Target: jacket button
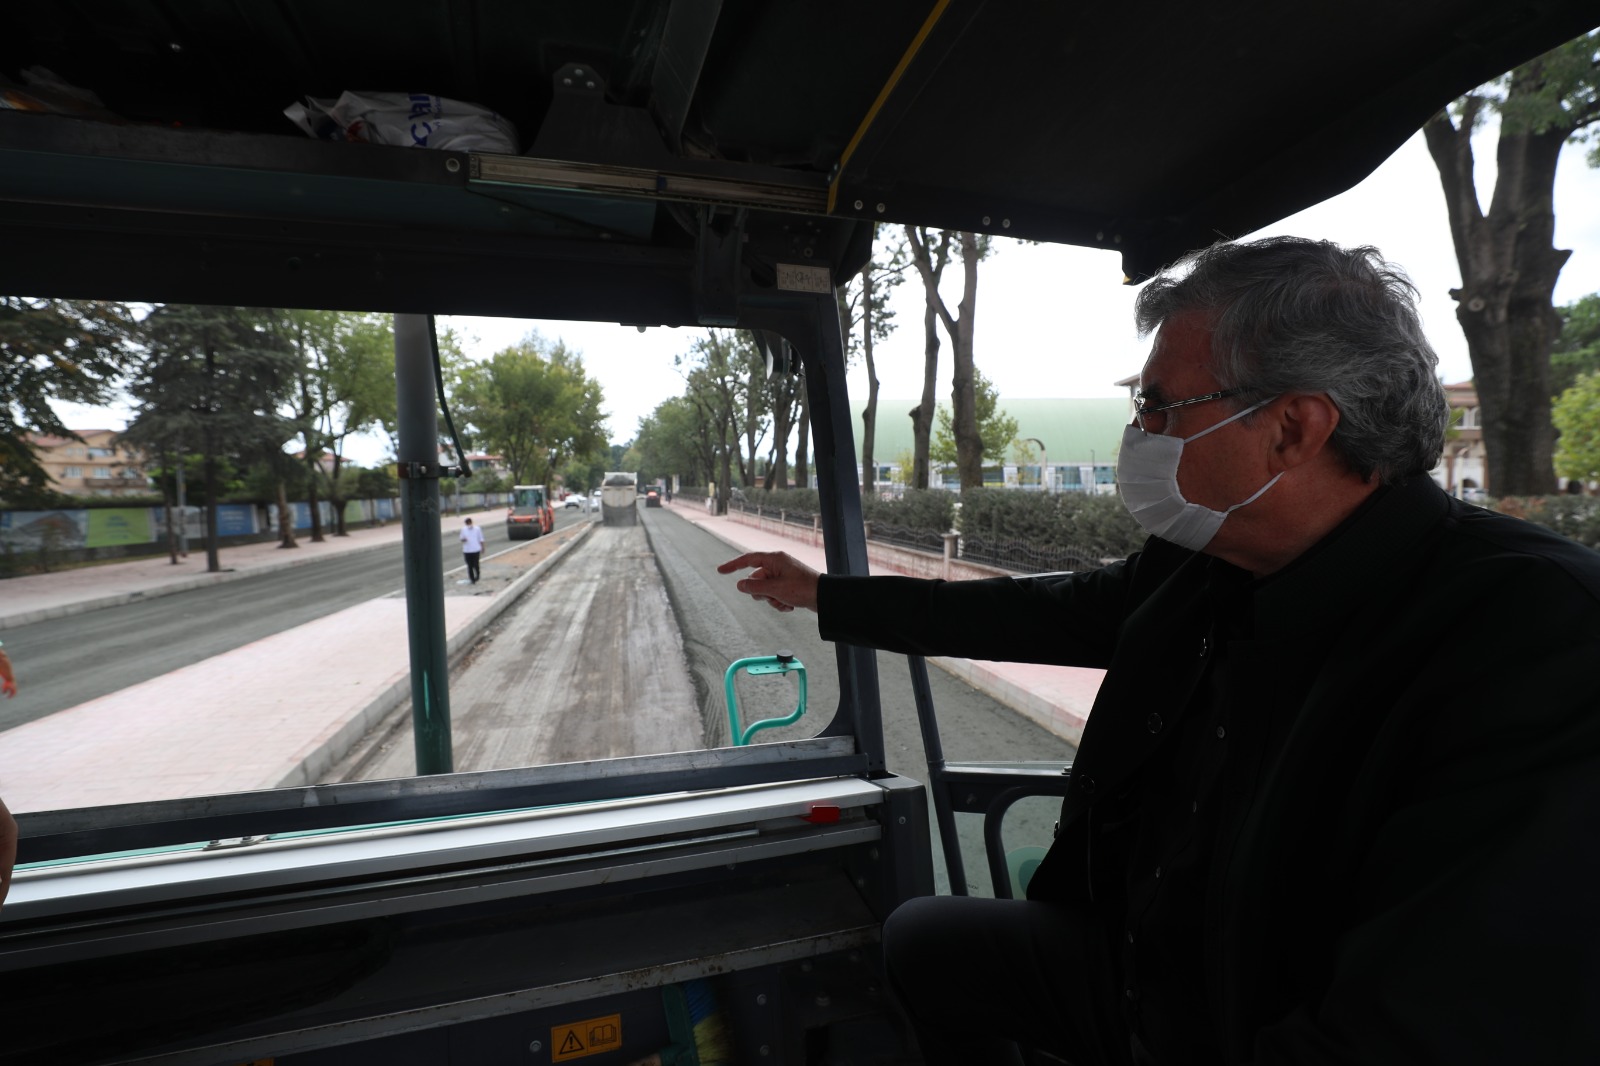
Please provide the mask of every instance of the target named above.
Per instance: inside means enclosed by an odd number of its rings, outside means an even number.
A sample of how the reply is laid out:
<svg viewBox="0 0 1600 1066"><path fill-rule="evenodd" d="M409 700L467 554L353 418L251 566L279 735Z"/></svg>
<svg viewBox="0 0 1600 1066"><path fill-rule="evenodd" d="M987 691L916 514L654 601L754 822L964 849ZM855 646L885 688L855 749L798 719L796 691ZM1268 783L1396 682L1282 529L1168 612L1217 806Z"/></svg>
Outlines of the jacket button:
<svg viewBox="0 0 1600 1066"><path fill-rule="evenodd" d="M1160 715L1156 713L1151 713L1147 718L1147 727L1151 733L1158 733L1162 729L1163 723Z"/></svg>
<svg viewBox="0 0 1600 1066"><path fill-rule="evenodd" d="M1081 792L1088 794L1092 794L1094 790L1095 784L1092 777L1085 776L1081 779L1079 787Z"/></svg>

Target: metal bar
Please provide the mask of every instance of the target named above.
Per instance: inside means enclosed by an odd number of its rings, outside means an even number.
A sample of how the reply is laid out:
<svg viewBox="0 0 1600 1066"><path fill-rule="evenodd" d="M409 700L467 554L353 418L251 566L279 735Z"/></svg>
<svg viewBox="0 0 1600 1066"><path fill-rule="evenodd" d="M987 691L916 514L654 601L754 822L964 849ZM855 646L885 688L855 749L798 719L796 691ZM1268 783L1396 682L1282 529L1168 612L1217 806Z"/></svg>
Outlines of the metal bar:
<svg viewBox="0 0 1600 1066"><path fill-rule="evenodd" d="M89 855L239 837L659 794L691 787L703 790L771 782L863 774L867 765L848 736L771 743L735 751L725 749L372 782L356 782L207 797L19 814L19 862L26 864Z"/></svg>
<svg viewBox="0 0 1600 1066"><path fill-rule="evenodd" d="M928 764L929 783L952 895L967 895L967 880L955 825L953 807L927 670L925 658L921 656L907 656L916 709Z"/></svg>
<svg viewBox="0 0 1600 1066"><path fill-rule="evenodd" d="M438 480L434 478L406 478L401 480L404 557L416 770L420 775L448 773L453 769L449 703ZM394 321L399 463L437 464L439 460L434 390L432 316L397 314Z"/></svg>
<svg viewBox="0 0 1600 1066"><path fill-rule="evenodd" d="M505 185L638 197L655 201L706 202L720 205L751 207L817 215L826 213L827 190L819 185L730 178L654 169L493 154L472 154L468 170L473 183Z"/></svg>

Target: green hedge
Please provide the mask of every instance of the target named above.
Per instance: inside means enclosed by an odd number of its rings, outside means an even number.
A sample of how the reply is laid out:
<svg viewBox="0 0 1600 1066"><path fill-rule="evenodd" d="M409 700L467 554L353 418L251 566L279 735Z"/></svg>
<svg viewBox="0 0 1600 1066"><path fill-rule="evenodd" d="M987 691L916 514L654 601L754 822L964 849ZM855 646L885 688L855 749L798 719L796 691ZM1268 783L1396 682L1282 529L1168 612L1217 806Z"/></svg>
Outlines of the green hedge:
<svg viewBox="0 0 1600 1066"><path fill-rule="evenodd" d="M983 489L962 493L959 527L963 535L1026 541L1039 546L1078 552L1089 558L1123 558L1140 548L1146 537L1117 496L1082 493L1051 494L994 489Z"/></svg>
<svg viewBox="0 0 1600 1066"><path fill-rule="evenodd" d="M1493 500L1490 505L1494 510L1541 525L1589 547L1600 549L1600 497L1572 495L1553 495L1538 497L1506 497Z"/></svg>

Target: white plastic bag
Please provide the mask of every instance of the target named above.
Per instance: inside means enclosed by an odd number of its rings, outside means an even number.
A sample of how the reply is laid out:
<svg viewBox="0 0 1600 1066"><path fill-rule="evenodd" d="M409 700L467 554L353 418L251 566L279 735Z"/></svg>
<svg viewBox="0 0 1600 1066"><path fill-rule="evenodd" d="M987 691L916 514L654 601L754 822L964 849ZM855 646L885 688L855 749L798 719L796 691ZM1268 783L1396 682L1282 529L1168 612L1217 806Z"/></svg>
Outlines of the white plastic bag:
<svg viewBox="0 0 1600 1066"><path fill-rule="evenodd" d="M335 101L308 98L285 109L284 114L310 135L319 139L356 141L376 144L511 154L517 154L517 136L514 126L499 115L481 106L422 93L359 93L346 91Z"/></svg>

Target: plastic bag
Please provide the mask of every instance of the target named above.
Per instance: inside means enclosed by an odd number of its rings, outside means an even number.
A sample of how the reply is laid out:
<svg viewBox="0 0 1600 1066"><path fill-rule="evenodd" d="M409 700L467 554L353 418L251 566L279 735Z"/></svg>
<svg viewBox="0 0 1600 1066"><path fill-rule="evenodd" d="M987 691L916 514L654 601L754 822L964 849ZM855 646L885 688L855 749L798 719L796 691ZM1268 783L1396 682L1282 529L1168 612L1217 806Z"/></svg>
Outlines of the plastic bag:
<svg viewBox="0 0 1600 1066"><path fill-rule="evenodd" d="M517 153L517 136L514 126L499 115L481 106L422 93L359 93L346 91L335 101L312 98L290 105L283 113L299 127L317 139L357 141L376 144L511 154Z"/></svg>

